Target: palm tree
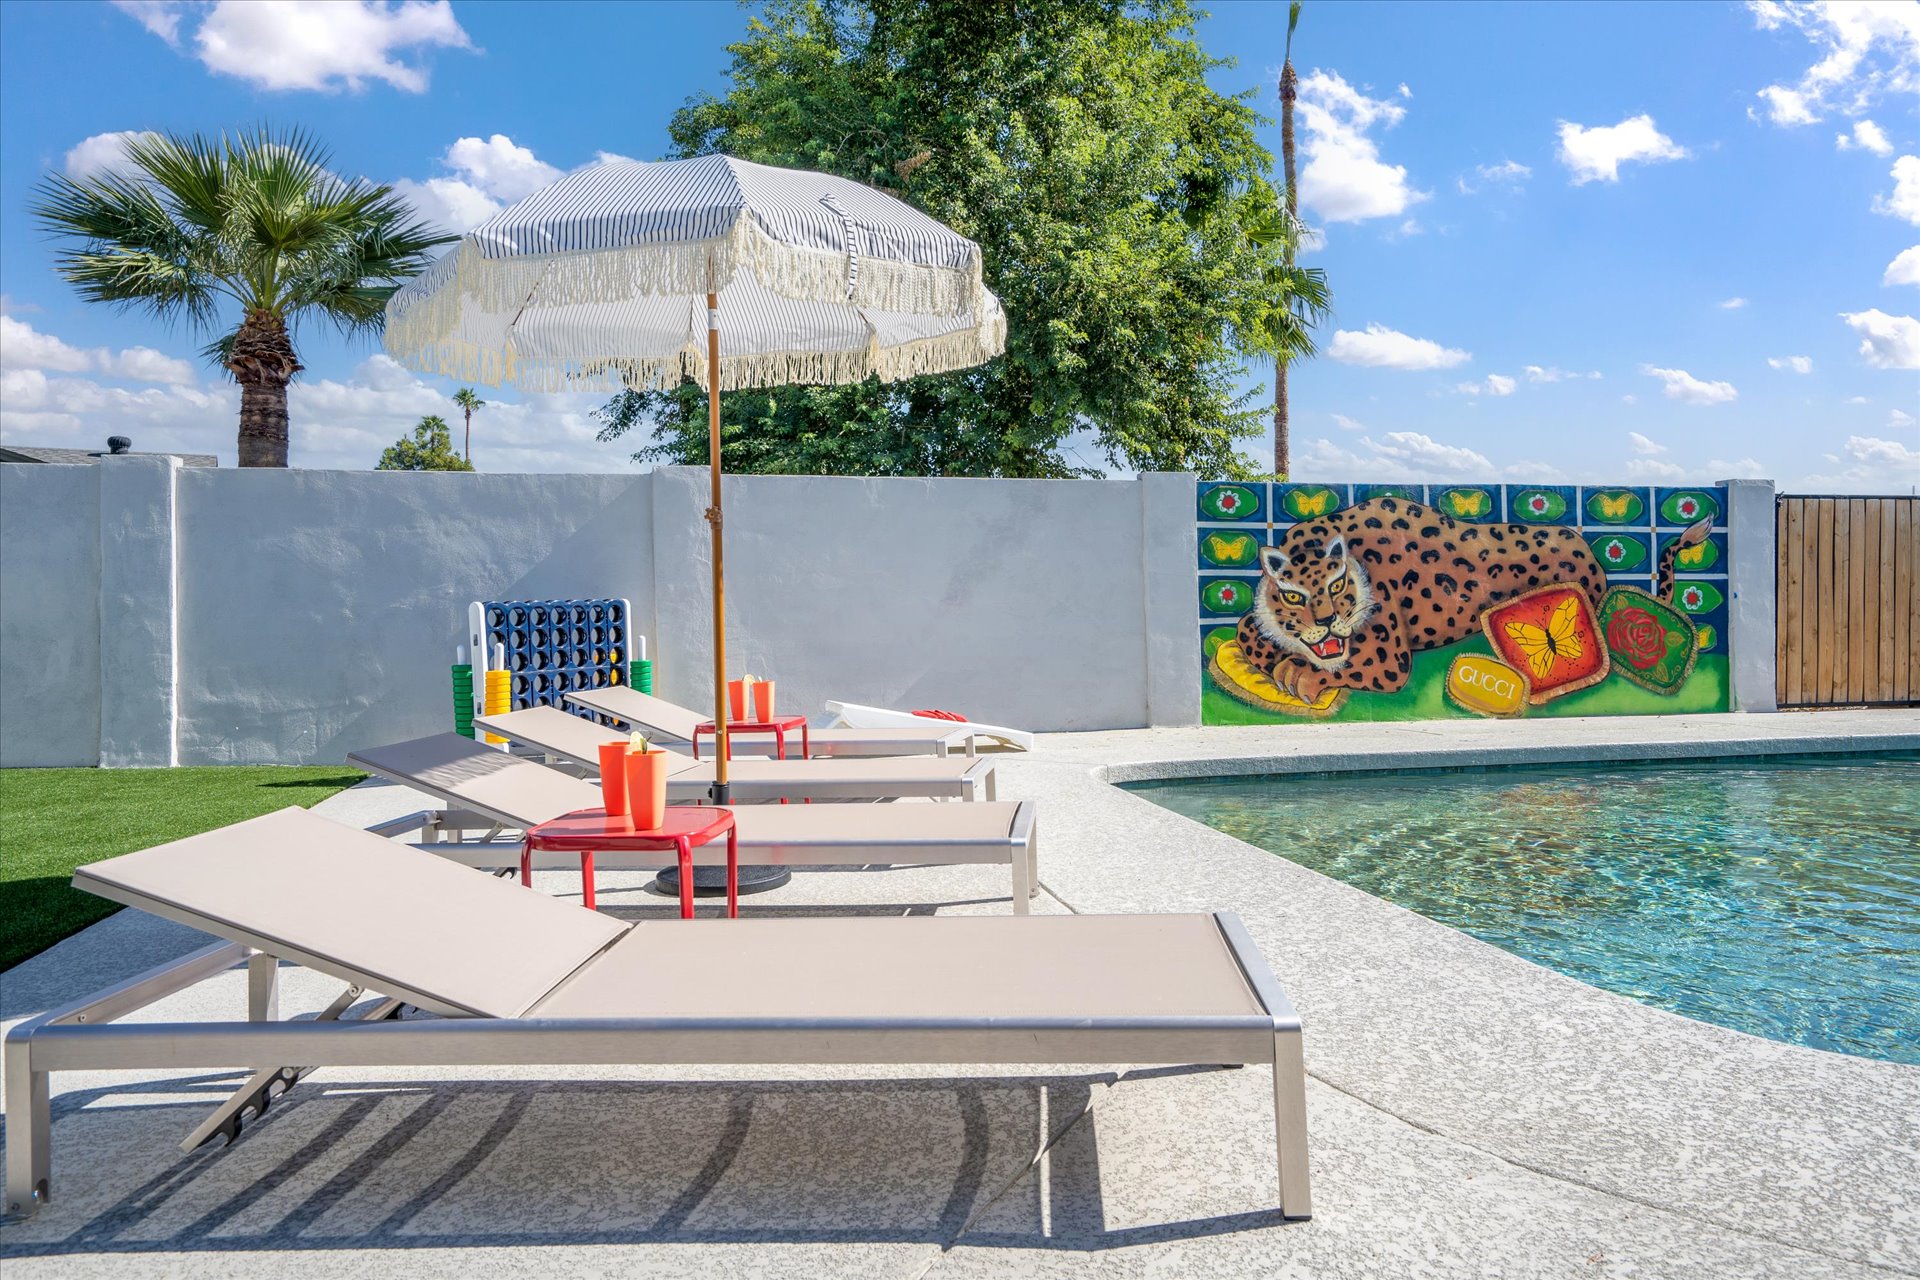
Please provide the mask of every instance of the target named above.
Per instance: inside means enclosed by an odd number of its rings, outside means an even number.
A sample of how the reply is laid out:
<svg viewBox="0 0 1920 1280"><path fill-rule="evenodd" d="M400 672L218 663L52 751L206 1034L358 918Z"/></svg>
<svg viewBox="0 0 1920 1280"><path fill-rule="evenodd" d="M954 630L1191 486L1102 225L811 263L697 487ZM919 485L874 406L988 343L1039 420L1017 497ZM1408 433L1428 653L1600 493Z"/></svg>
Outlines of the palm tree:
<svg viewBox="0 0 1920 1280"><path fill-rule="evenodd" d="M1298 234L1298 204L1295 155L1294 109L1297 96L1297 78L1291 59L1291 43L1301 12L1300 0L1290 3L1284 62L1279 82L1279 95L1281 104L1285 215L1293 231L1286 241L1284 267L1291 270L1296 262ZM1283 480L1290 474L1290 440L1288 368L1291 353L1276 349L1274 408L1274 474Z"/></svg>
<svg viewBox="0 0 1920 1280"><path fill-rule="evenodd" d="M1331 312L1331 296L1324 268L1299 267L1296 254L1303 227L1284 204L1270 216L1247 229L1248 238L1269 250L1271 258L1261 274L1261 309L1239 335L1243 348L1274 356L1276 367L1274 476L1287 479L1290 467L1287 430L1286 380L1290 363L1317 355L1318 348L1312 332Z"/></svg>
<svg viewBox="0 0 1920 1280"><path fill-rule="evenodd" d="M288 325L313 314L349 333L378 332L388 296L429 263L429 250L450 240L421 223L390 187L334 175L325 152L305 133L274 134L264 129L230 136L144 134L127 140L128 170L77 178L51 173L40 183L31 213L59 242L56 269L86 300L139 309L218 337L204 350L240 384L239 465L286 467L288 451L287 386L301 370ZM229 305L240 313L229 330Z"/></svg>
<svg viewBox="0 0 1920 1280"><path fill-rule="evenodd" d="M465 417L465 434L464 457L470 464L471 458L471 419L474 412L484 407L486 402L478 397L471 387L463 387L453 394L452 400L463 409Z"/></svg>

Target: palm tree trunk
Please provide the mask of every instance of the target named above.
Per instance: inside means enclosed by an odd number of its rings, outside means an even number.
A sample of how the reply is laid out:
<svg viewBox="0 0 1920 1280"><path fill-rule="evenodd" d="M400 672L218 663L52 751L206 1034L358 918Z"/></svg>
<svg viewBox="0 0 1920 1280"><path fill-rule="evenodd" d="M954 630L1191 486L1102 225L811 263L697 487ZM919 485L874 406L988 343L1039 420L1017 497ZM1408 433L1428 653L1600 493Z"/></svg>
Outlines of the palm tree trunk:
<svg viewBox="0 0 1920 1280"><path fill-rule="evenodd" d="M1285 184L1284 199L1290 221L1297 228L1298 209L1295 152L1294 106L1297 96L1297 78L1290 56L1290 30L1289 37L1289 54L1284 64L1279 84L1281 107L1283 166ZM1283 356L1276 359L1273 425L1274 433L1273 454L1275 478L1286 479L1290 474L1290 415L1287 360ZM1286 263L1290 267L1294 264L1296 236L1290 236L1287 242Z"/></svg>
<svg viewBox="0 0 1920 1280"><path fill-rule="evenodd" d="M465 422L463 457L470 465L471 455L470 447L471 443L471 408L464 408Z"/></svg>
<svg viewBox="0 0 1920 1280"><path fill-rule="evenodd" d="M295 354L283 318L267 310L249 311L239 327L226 366L242 390L237 459L241 467L286 467L288 463L289 431L286 388L302 367Z"/></svg>

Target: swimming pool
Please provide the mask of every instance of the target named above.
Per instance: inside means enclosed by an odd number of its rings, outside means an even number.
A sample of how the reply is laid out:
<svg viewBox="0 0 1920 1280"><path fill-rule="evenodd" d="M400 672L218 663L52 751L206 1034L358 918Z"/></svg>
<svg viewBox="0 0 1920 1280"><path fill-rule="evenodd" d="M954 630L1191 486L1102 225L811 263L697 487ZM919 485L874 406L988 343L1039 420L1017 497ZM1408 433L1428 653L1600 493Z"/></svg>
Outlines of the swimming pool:
<svg viewBox="0 0 1920 1280"><path fill-rule="evenodd" d="M1130 789L1176 812L1583 981L1676 1013L1774 1039L1849 1054L1920 1064L1920 756L1569 766L1460 772L1212 779L1133 784Z"/></svg>

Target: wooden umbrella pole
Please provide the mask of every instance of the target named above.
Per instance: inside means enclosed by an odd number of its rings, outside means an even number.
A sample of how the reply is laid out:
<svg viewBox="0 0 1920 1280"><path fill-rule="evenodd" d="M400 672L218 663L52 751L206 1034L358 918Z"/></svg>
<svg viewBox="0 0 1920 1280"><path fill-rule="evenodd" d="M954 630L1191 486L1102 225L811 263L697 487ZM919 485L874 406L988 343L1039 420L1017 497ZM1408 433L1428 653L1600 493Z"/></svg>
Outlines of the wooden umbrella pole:
<svg viewBox="0 0 1920 1280"><path fill-rule="evenodd" d="M723 529L721 482L722 474L720 388L719 322L716 293L707 293L709 330L707 347L711 492L711 504L705 514L710 524L712 544L712 598L716 742L714 802L725 807L730 801L727 675L724 616Z"/></svg>

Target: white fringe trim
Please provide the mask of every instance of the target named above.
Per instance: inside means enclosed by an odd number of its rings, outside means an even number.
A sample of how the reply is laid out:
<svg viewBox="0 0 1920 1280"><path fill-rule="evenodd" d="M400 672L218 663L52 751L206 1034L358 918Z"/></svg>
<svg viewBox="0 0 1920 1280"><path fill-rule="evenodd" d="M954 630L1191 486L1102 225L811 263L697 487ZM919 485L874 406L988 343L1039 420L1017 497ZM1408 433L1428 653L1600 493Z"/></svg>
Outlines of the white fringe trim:
<svg viewBox="0 0 1920 1280"><path fill-rule="evenodd" d="M874 346L831 352L790 352L722 357L719 381L722 391L795 384L832 385L856 383L874 376L883 382L974 367L1005 351L1005 315L994 305L986 321L975 328L883 348ZM453 341L404 352L390 349L398 362L420 371L489 386L511 385L536 392L643 390L670 390L688 378L704 386L708 375L705 347L690 345L670 355L650 358L612 356L586 360L522 359L514 353Z"/></svg>
<svg viewBox="0 0 1920 1280"><path fill-rule="evenodd" d="M863 256L852 296L848 297L848 264L845 252L791 245L772 238L751 215L743 214L725 236L702 241L545 255L487 259L470 239L392 298L387 309L386 342L391 352L426 352L453 340L464 306L511 317L524 308L620 302L651 295L695 296L724 290L743 267L772 293L790 299L913 315L981 315L985 296L977 253L965 267L931 266Z"/></svg>

